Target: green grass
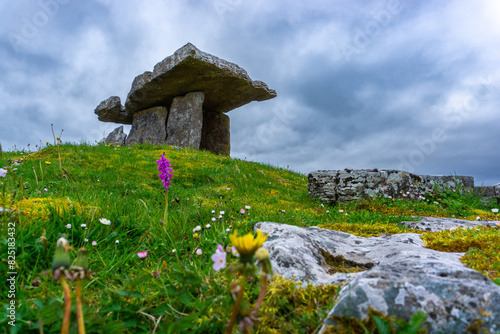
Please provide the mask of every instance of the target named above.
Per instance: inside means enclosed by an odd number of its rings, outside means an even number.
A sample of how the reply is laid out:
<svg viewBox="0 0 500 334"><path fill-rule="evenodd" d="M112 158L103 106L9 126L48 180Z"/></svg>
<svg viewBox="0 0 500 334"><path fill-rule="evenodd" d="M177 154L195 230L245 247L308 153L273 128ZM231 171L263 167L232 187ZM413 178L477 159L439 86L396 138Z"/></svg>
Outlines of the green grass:
<svg viewBox="0 0 500 334"><path fill-rule="evenodd" d="M0 179L0 206L12 210L0 216L1 225L15 224L16 299L17 303L16 328L18 333L40 333L39 326L43 324L44 333L57 333L61 328L63 296L60 285L43 273L50 269L56 241L61 236L67 237L74 249L71 253L73 259L81 246L89 249L90 267L95 273L84 285L84 313L88 333L174 333L183 332L218 333L223 332L233 304L229 291L230 276L224 271L214 272L210 258L218 244L229 245L229 233L237 229L240 234L252 231L256 222L267 221L304 226L320 226L365 236L408 232L399 222L423 215L474 219L478 215L484 219L495 219L490 210L494 204L484 205L475 197L464 192L440 191L422 202L382 199L376 199L333 206L320 203L307 195L307 176L266 165L219 156L203 151L146 145L127 147L79 145L60 145L61 169L57 146L48 146L37 152L4 152L0 158L0 167L9 167L7 176ZM295 333L309 332L317 328L333 305L333 298L324 298L318 303L310 303L306 294L282 294L289 297L273 297L276 293L266 299L262 307L266 316L263 322L275 326L286 323L288 330ZM165 206L165 191L159 179L156 162L163 152L172 164L174 173L168 195L168 222L161 222ZM9 235L2 230L0 249L2 256L0 272L9 272L7 257ZM1 331L9 331L6 306L9 302L6 289L2 289L0 323ZM308 306L298 316L289 310L292 300L294 304ZM252 283L247 293L251 301L258 295L258 284ZM259 328L259 333L272 333L280 328ZM193 237L195 226L202 226L198 239ZM99 218L108 218L112 223L108 226L100 223ZM141 260L136 254L148 250L148 256ZM279 281L271 290L290 285ZM71 332L76 331L76 315L72 322ZM311 293L318 293L322 288L309 287ZM239 213L246 205L252 207L244 214ZM202 249L202 255L196 255L196 249Z"/></svg>

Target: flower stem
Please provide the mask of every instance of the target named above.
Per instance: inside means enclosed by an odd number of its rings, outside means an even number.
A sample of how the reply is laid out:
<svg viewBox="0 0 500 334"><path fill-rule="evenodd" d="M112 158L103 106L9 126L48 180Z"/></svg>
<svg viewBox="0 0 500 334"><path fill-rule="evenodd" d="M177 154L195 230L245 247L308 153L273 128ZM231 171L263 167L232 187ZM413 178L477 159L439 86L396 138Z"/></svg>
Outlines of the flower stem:
<svg viewBox="0 0 500 334"><path fill-rule="evenodd" d="M241 278L240 290L237 297L233 311L230 321L228 325L225 334L230 334L235 323L237 318L243 297L247 278L243 275Z"/></svg>
<svg viewBox="0 0 500 334"><path fill-rule="evenodd" d="M64 296L65 303L64 314L61 330L61 334L68 334L69 332L70 319L71 311L71 301L70 290L66 280L66 278L64 274L62 274L60 280L61 284L63 288Z"/></svg>
<svg viewBox="0 0 500 334"><path fill-rule="evenodd" d="M268 281L267 276L268 275L264 275L259 295L255 304L255 306L251 313L255 316L256 316L261 305L265 297L267 286Z"/></svg>
<svg viewBox="0 0 500 334"><path fill-rule="evenodd" d="M166 225L168 221L168 191L166 191L165 198L165 203L166 201L164 215L163 220Z"/></svg>
<svg viewBox="0 0 500 334"><path fill-rule="evenodd" d="M81 279L77 280L76 301L76 310L77 314L78 330L78 334L85 334L84 315L83 316L82 301L81 292L82 288L82 284Z"/></svg>

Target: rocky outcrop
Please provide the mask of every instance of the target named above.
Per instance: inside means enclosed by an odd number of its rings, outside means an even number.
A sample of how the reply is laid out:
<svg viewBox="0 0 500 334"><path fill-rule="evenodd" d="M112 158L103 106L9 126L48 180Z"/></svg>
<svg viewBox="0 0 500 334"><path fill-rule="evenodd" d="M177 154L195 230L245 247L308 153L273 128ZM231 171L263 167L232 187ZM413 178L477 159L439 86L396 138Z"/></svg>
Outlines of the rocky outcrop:
<svg viewBox="0 0 500 334"><path fill-rule="evenodd" d="M109 144L118 145L122 146L125 145L127 136L124 132L123 130L123 126L122 126L115 128L107 137L99 142L99 143L104 144Z"/></svg>
<svg viewBox="0 0 500 334"><path fill-rule="evenodd" d="M360 319L367 318L369 307L389 315L393 315L409 321L414 313L422 310L428 314L425 324L430 333L465 333L468 326L479 319L482 326L492 332L498 332L500 321L500 288L485 276L474 270L466 268L459 259L464 253L446 253L424 248L419 234L409 233L366 238L356 236L346 233L312 227L304 228L288 225L264 222L256 224L254 228L270 234L264 245L269 251L274 273L300 281L309 281L314 284L345 283L321 332L327 333L328 326L336 327L339 317L348 316ZM361 272L348 274L335 272L332 261L340 261Z"/></svg>
<svg viewBox="0 0 500 334"><path fill-rule="evenodd" d="M173 54L155 65L154 70L145 72L134 79L124 107L118 97L114 96L100 103L95 111L100 121L128 124L133 124L136 118L135 114L153 107L166 107L175 112L168 118L167 131L167 143L173 145L206 149L218 154L229 155L230 148L229 123L228 117L221 114L254 101L263 101L276 97L276 92L260 81L253 81L244 69L235 64L199 50L192 44L188 43ZM183 102L182 106L178 106L179 101L188 101L181 98L196 92L204 96L200 104ZM154 137L161 137L161 133ZM134 139L130 142L138 142Z"/></svg>
<svg viewBox="0 0 500 334"><path fill-rule="evenodd" d="M167 138L166 143L169 145L181 147L190 147L198 149L200 145L202 134L203 116L203 112L202 108L204 99L204 92L193 92L187 94L184 96L174 98L170 110L167 125Z"/></svg>
<svg viewBox="0 0 500 334"><path fill-rule="evenodd" d="M158 145L165 145L167 136L166 127L166 122L168 115L167 107L154 107L135 113L133 116L133 121L132 128L125 144L129 145L147 143Z"/></svg>
<svg viewBox="0 0 500 334"><path fill-rule="evenodd" d="M124 107L121 103L121 99L117 96L112 96L107 99L103 101L99 104L95 110L95 114L97 114L100 121L107 122L111 122L123 124L132 124L133 118L132 116L127 114Z"/></svg>
<svg viewBox="0 0 500 334"><path fill-rule="evenodd" d="M345 202L378 195L395 198L417 199L429 192L432 192L436 186L443 188L452 188L463 187L469 189L474 188L474 178L466 176L441 176L419 175L403 171L395 170L380 170L374 169L370 170L366 169L356 170L344 169L346 170L322 170L310 173L308 176L308 192L310 196L329 203Z"/></svg>

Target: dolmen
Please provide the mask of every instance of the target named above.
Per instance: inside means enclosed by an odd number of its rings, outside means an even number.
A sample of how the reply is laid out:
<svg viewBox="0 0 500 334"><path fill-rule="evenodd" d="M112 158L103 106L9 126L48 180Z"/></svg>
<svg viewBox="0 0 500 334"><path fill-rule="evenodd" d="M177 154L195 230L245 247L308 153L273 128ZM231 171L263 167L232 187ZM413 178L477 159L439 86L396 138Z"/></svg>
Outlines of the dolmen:
<svg viewBox="0 0 500 334"><path fill-rule="evenodd" d="M199 50L192 44L188 43L154 66L153 72L147 71L135 78L124 106L118 96L112 96L100 103L95 110L99 121L133 125L127 137L123 137L123 128L118 128L106 142L111 142L119 133L121 144L129 145L147 143L158 145L169 145L207 150L217 154L230 156L230 124L227 112L254 101L264 101L276 97L276 91L271 89L262 81L253 81L244 69L235 64Z"/></svg>

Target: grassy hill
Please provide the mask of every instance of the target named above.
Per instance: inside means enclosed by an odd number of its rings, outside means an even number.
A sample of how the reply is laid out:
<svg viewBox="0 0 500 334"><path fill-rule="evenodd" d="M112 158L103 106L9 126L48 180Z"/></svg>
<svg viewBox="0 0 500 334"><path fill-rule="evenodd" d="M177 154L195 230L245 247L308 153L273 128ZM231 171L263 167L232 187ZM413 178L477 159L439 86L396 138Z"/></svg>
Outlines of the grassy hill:
<svg viewBox="0 0 500 334"><path fill-rule="evenodd" d="M89 252L90 269L95 273L83 285L83 302L87 333L176 333L183 332L218 333L223 332L234 305L228 286L233 279L227 270L213 271L211 257L218 245L231 246L229 235L235 230L242 234L252 231L256 222L267 221L304 226L319 226L365 236L409 232L397 223L423 215L475 219L496 219L490 210L495 204L482 204L476 196L462 192L442 191L420 202L400 201L383 198L333 206L319 203L307 196L307 176L271 166L219 156L203 151L146 145L128 147L77 145L50 145L37 152L4 152L0 157L0 167L6 168L8 174L0 179L0 206L7 210L0 217L3 228L0 238L1 273L17 272L15 287L16 327L9 326L7 307L12 299L2 288L0 323L1 332L36 333L59 333L61 328L64 297L60 283L53 280L50 271L57 239L64 236L74 248L69 253L74 260L78 248L85 247ZM261 324L257 333L274 333L284 328L293 333L310 333L315 331L331 307L338 288L334 286L305 287L276 276L271 284L261 309ZM474 265L495 280L500 276L499 255L488 255L488 240L498 247L500 243L489 229L483 229L468 236L475 245L461 245L463 251L471 250ZM162 222L165 207L165 191L159 179L156 161L164 151L172 165L174 174L168 193L168 221ZM458 246L453 241L464 238L457 234L438 233L426 235L429 245L455 251ZM252 302L260 292L257 282L250 282L245 296ZM11 268L7 252L15 249L15 268ZM71 332L76 332L76 315L73 309ZM138 253L147 251L147 257L139 258ZM110 221L109 226L99 222L104 218ZM228 254L228 263L237 261Z"/></svg>

